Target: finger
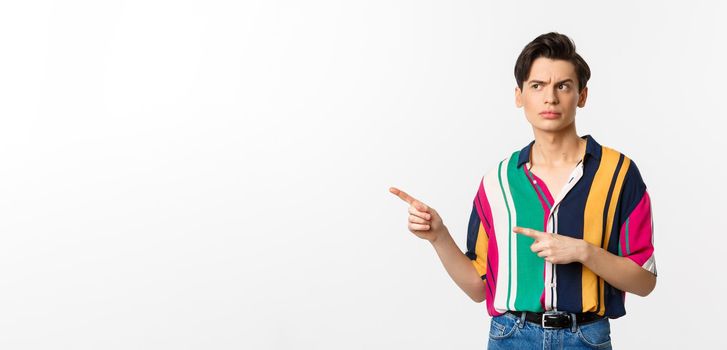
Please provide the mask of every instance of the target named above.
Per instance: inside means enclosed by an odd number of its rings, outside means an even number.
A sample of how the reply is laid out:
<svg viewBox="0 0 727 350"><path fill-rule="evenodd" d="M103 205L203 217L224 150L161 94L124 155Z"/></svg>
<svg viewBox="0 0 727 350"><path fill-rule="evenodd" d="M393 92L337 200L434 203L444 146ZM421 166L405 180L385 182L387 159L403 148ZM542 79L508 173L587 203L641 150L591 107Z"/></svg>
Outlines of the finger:
<svg viewBox="0 0 727 350"><path fill-rule="evenodd" d="M396 195L403 200L408 203L411 204L415 201L415 199L405 192L394 187L390 187L389 190L392 193Z"/></svg>
<svg viewBox="0 0 727 350"><path fill-rule="evenodd" d="M543 232L535 230L529 228L525 228L517 226L513 228L513 231L519 234L522 234L536 240L541 240L547 236L547 234Z"/></svg>
<svg viewBox="0 0 727 350"><path fill-rule="evenodd" d="M410 215L409 217L409 221L410 223L414 223L421 224L430 225L430 221L426 220L414 215Z"/></svg>
<svg viewBox="0 0 727 350"><path fill-rule="evenodd" d="M394 187L390 187L389 191L397 196L406 202L414 206L419 210L425 212L429 212L429 207L420 201L415 199L405 192L398 189Z"/></svg>
<svg viewBox="0 0 727 350"><path fill-rule="evenodd" d="M545 251L541 251L537 253L538 256L542 258L544 258L548 256L549 254Z"/></svg>
<svg viewBox="0 0 727 350"><path fill-rule="evenodd" d="M427 225L410 223L408 225L409 230L416 231L427 231L430 229L430 225Z"/></svg>
<svg viewBox="0 0 727 350"><path fill-rule="evenodd" d="M422 212L416 209L415 207L411 206L409 208L409 213L412 215L414 215L426 220L431 220L431 214Z"/></svg>
<svg viewBox="0 0 727 350"><path fill-rule="evenodd" d="M413 200L415 201L411 204L415 207L420 211L429 213L429 207L420 201L418 200Z"/></svg>
<svg viewBox="0 0 727 350"><path fill-rule="evenodd" d="M540 242L536 241L530 246L531 251L537 253L545 249L545 248Z"/></svg>

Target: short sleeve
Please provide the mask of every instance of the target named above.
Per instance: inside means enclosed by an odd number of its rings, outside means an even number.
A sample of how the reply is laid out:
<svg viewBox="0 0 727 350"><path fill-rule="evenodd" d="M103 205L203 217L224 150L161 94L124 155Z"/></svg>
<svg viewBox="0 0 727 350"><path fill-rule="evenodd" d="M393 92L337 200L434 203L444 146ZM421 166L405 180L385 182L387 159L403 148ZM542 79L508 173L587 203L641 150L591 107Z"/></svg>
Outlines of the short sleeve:
<svg viewBox="0 0 727 350"><path fill-rule="evenodd" d="M625 200L624 215L625 218L621 226L619 236L619 255L629 258L637 264L657 276L657 273L654 252L654 232L652 208L650 197L647 189L635 164L631 164L624 187L624 195Z"/></svg>
<svg viewBox="0 0 727 350"><path fill-rule="evenodd" d="M488 245L489 241L487 233L484 228L482 220L480 203L483 199L480 195L482 188L482 183L473 201L469 221L467 233L467 251L465 254L471 261L483 281L486 282Z"/></svg>

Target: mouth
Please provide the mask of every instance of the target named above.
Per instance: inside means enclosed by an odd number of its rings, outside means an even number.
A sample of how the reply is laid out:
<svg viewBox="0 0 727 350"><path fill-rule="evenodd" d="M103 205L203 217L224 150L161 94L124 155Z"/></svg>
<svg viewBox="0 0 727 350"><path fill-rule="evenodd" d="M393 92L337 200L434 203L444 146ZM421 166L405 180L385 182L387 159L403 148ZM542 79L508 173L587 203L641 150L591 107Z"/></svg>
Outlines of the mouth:
<svg viewBox="0 0 727 350"><path fill-rule="evenodd" d="M544 118L550 119L557 118L561 116L561 113L549 111L545 111L538 114Z"/></svg>

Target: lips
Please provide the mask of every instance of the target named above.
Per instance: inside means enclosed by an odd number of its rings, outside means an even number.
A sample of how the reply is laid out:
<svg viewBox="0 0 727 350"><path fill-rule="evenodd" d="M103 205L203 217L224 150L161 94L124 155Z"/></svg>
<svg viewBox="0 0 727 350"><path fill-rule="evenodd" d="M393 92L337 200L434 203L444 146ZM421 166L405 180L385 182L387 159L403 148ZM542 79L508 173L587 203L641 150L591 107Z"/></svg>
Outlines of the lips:
<svg viewBox="0 0 727 350"><path fill-rule="evenodd" d="M561 113L550 111L543 111L545 112L541 112L540 115L545 118L555 118L560 117Z"/></svg>

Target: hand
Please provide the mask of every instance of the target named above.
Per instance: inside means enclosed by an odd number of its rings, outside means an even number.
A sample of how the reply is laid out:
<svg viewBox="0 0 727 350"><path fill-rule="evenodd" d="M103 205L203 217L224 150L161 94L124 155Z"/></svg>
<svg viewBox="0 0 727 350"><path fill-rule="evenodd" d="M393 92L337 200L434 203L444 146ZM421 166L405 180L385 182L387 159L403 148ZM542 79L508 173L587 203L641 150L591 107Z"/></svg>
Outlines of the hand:
<svg viewBox="0 0 727 350"><path fill-rule="evenodd" d="M409 204L409 214L408 229L413 233L420 238L425 239L433 243L440 236L446 232L443 222L437 211L418 200L412 197L406 193L394 187L392 187L388 190Z"/></svg>
<svg viewBox="0 0 727 350"><path fill-rule="evenodd" d="M555 264L565 264L573 262L581 262L585 259L586 251L588 247L588 243L583 240L553 233L544 232L522 227L515 227L512 231L524 235L534 239L535 241L530 247L532 251L549 262Z"/></svg>

